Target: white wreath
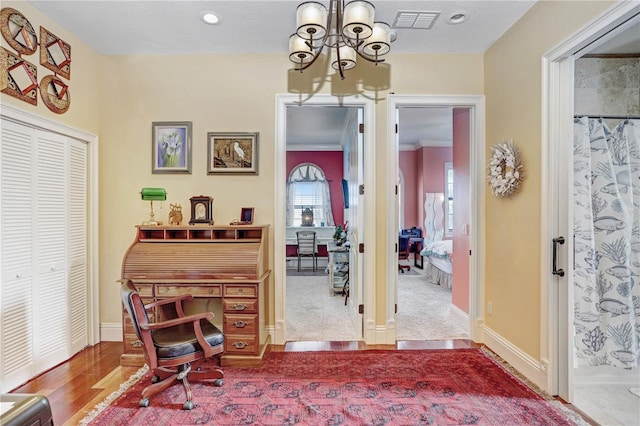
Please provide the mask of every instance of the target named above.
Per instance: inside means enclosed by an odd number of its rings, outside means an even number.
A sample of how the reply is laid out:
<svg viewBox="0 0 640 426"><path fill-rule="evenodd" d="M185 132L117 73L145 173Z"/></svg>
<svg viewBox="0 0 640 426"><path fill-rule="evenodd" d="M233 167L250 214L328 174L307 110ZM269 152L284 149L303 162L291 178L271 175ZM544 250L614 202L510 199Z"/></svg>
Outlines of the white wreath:
<svg viewBox="0 0 640 426"><path fill-rule="evenodd" d="M503 143L496 144L491 147L492 155L488 166L489 172L488 178L490 187L493 194L498 197L510 197L516 194L524 177L520 154L513 141L510 140Z"/></svg>

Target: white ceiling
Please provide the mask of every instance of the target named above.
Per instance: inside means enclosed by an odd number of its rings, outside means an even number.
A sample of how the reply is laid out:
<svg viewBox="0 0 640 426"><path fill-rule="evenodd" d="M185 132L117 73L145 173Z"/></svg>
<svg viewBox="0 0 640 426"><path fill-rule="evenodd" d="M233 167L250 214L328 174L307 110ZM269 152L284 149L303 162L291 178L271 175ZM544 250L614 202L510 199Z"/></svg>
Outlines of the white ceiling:
<svg viewBox="0 0 640 426"><path fill-rule="evenodd" d="M283 53L283 61L288 61L288 36L295 31L295 13L299 0L206 1L128 0L123 1L83 0L60 1L56 0L29 0L28 2L99 53L106 55L153 55L203 53ZM392 45L392 53L483 53L513 25L536 2L529 0L483 0L461 1L454 0L436 1L407 0L383 1L371 0L376 9L376 20L393 24L398 11L424 11L441 13L430 29L396 29L397 39ZM344 129L345 116L350 108L300 107L287 121L287 144L317 146L340 142ZM401 108L400 113L400 145L406 147L451 144L451 108ZM601 47L605 50L619 52L629 45L628 37L622 36L620 44L614 40ZM215 11L221 18L221 23L213 26L203 23L201 16L204 11ZM465 22L455 25L448 22L449 17L462 11L467 17ZM636 46L639 32L635 31L631 45ZM328 1L320 1L327 6Z"/></svg>

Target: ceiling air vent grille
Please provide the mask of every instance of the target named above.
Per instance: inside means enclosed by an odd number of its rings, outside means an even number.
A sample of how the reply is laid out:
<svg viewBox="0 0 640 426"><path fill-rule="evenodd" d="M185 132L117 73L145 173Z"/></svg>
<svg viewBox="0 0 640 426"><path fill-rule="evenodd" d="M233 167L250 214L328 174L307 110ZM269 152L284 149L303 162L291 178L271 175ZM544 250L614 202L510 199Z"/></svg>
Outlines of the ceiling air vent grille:
<svg viewBox="0 0 640 426"><path fill-rule="evenodd" d="M409 11L399 11L396 16L392 28L413 29L431 29L433 25L442 12L431 12Z"/></svg>

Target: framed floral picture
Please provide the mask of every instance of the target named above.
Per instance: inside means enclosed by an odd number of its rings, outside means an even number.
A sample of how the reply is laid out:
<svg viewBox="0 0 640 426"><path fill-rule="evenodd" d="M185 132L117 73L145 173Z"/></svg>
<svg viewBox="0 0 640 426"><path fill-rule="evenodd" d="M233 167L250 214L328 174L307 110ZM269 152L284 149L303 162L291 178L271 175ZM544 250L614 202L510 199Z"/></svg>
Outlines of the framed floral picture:
<svg viewBox="0 0 640 426"><path fill-rule="evenodd" d="M207 134L208 140L208 166L207 168L208 174L258 174L258 133L216 133L210 132Z"/></svg>
<svg viewBox="0 0 640 426"><path fill-rule="evenodd" d="M185 173L190 174L192 165L192 122L152 122L152 173L156 174L161 173Z"/></svg>

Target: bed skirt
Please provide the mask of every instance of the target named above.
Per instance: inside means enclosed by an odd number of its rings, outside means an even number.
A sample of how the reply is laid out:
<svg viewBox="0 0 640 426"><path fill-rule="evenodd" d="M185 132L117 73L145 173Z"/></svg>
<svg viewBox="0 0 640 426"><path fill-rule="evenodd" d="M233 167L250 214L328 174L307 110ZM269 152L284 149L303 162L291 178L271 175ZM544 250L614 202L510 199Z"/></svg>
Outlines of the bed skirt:
<svg viewBox="0 0 640 426"><path fill-rule="evenodd" d="M428 261L426 266L425 264L425 272L426 280L429 282L442 286L442 287L450 290L452 287L452 275L445 272L439 269L433 265Z"/></svg>

